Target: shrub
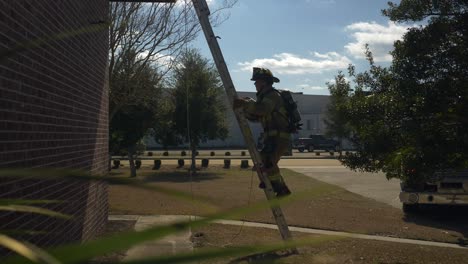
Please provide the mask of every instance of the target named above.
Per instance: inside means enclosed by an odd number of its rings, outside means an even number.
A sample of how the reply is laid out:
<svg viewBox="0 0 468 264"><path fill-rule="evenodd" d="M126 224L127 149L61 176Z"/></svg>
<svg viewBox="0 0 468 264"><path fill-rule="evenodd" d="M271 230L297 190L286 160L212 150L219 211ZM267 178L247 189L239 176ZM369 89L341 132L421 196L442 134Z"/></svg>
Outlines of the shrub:
<svg viewBox="0 0 468 264"><path fill-rule="evenodd" d="M209 163L209 160L207 159L202 159L202 161L201 165L203 168L207 168Z"/></svg>
<svg viewBox="0 0 468 264"><path fill-rule="evenodd" d="M316 151L318 152L315 152L316 156L320 156L320 152Z"/></svg>
<svg viewBox="0 0 468 264"><path fill-rule="evenodd" d="M135 148L136 146L135 153L138 155L144 155L144 153L146 150L146 145L144 140L140 140L140 141L136 143Z"/></svg>
<svg viewBox="0 0 468 264"><path fill-rule="evenodd" d="M199 152L197 150L195 153L195 156L198 156L199 154Z"/></svg>
<svg viewBox="0 0 468 264"><path fill-rule="evenodd" d="M181 156L186 156L186 151L182 151L181 154Z"/></svg>
<svg viewBox="0 0 468 264"><path fill-rule="evenodd" d="M155 161L154 159L154 165L152 169L155 170L161 169L160 168L162 163L160 159L156 159Z"/></svg>
<svg viewBox="0 0 468 264"><path fill-rule="evenodd" d="M241 160L241 168L249 168L250 166L249 165L249 161L247 160Z"/></svg>
<svg viewBox="0 0 468 264"><path fill-rule="evenodd" d="M244 152L243 150L241 153L241 156L245 156L246 154L245 150Z"/></svg>
<svg viewBox="0 0 468 264"><path fill-rule="evenodd" d="M330 155L333 156L334 156L334 152L332 151L330 151Z"/></svg>
<svg viewBox="0 0 468 264"><path fill-rule="evenodd" d="M164 153L163 151L163 156L169 156L169 154L166 150Z"/></svg>
<svg viewBox="0 0 468 264"><path fill-rule="evenodd" d="M111 168L115 169L119 168L120 164L120 160L118 159L114 159L113 161L113 165L115 165Z"/></svg>
<svg viewBox="0 0 468 264"><path fill-rule="evenodd" d="M231 161L230 159L229 159L225 159L224 162L224 168L228 169L229 167L230 169Z"/></svg>
<svg viewBox="0 0 468 264"><path fill-rule="evenodd" d="M230 152L226 152L225 155L226 156L230 156L232 154Z"/></svg>
<svg viewBox="0 0 468 264"><path fill-rule="evenodd" d="M151 151L146 154L149 156L153 156L153 151L152 153Z"/></svg>
<svg viewBox="0 0 468 264"><path fill-rule="evenodd" d="M184 166L184 159L178 159L178 166L179 168Z"/></svg>
<svg viewBox="0 0 468 264"><path fill-rule="evenodd" d="M210 152L210 156L215 156L215 152L211 151L213 152Z"/></svg>
<svg viewBox="0 0 468 264"><path fill-rule="evenodd" d="M142 164L142 161L139 159L138 158L135 162L135 165L136 169L140 169Z"/></svg>

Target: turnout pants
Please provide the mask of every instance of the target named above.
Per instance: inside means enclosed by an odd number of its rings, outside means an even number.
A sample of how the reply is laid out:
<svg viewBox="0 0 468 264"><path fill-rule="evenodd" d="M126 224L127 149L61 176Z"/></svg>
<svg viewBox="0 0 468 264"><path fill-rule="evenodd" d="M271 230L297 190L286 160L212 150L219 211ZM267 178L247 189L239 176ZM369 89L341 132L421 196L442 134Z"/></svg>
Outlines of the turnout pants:
<svg viewBox="0 0 468 264"><path fill-rule="evenodd" d="M279 136L271 137L265 137L263 149L260 152L260 153L265 171L270 181L277 184L284 185L284 181L279 168L278 163L282 156L288 151L289 147L289 138L284 138Z"/></svg>

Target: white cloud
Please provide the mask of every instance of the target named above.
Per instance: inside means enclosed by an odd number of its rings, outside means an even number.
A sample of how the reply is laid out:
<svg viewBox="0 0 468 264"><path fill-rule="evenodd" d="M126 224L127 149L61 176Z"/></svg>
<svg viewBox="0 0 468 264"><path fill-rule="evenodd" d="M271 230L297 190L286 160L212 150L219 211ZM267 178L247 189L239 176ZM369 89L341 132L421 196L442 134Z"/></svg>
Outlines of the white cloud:
<svg viewBox="0 0 468 264"><path fill-rule="evenodd" d="M247 71L251 71L253 67L262 67L269 68L273 73L294 75L295 74L318 74L327 71L331 71L346 68L351 61L345 56L343 56L335 52L330 52L322 54L313 51L311 58L304 58L292 53L282 53L273 55L273 58L269 58L255 59L251 61L237 63L241 66L241 70Z"/></svg>
<svg viewBox="0 0 468 264"><path fill-rule="evenodd" d="M407 27L398 25L392 22L388 22L388 25L381 25L374 22L359 22L347 26L344 30L354 32L350 35L354 38L354 42L349 43L344 47L350 54L356 58L365 58L364 51L365 53L365 44L368 44L376 62L383 61L391 61L392 57L389 53L393 48L394 41L402 39L403 34L407 31Z"/></svg>
<svg viewBox="0 0 468 264"><path fill-rule="evenodd" d="M175 58L172 56L160 53L157 53L150 57L150 61L155 62L157 63L153 65L159 68L160 67L167 69L167 68L170 64L174 63ZM142 59L146 58L149 54L149 52L148 51L144 51L140 53L137 56L138 59Z"/></svg>

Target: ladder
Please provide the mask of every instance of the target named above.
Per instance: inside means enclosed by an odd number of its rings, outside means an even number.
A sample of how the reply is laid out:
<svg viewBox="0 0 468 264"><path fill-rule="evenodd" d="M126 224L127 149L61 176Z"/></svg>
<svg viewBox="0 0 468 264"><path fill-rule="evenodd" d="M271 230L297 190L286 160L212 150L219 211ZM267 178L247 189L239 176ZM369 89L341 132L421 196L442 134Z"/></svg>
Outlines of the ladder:
<svg viewBox="0 0 468 264"><path fill-rule="evenodd" d="M216 37L213 32L209 19L210 12L206 0L192 0L195 9L212 55L226 91L228 101L232 104L233 100L238 97L218 43ZM266 187L264 190L268 201L276 198L272 188L271 183L266 175L261 171L262 165L261 157L256 147L256 145L247 120L242 114L242 109L234 109L235 115L246 143L251 157L256 168L257 174L260 180L265 183ZM272 212L283 240L290 240L292 237L284 216L280 207L275 205L271 206ZM293 249L293 253L297 253L297 249Z"/></svg>

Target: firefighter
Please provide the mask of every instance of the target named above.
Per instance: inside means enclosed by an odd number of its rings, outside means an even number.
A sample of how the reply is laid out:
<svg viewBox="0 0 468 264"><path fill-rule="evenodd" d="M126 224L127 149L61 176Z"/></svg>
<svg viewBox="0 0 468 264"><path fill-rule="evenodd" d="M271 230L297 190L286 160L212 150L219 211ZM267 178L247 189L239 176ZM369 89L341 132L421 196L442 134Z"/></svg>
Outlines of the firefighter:
<svg viewBox="0 0 468 264"><path fill-rule="evenodd" d="M263 147L260 152L262 160L263 166L262 170L267 176L271 182L274 191L277 197L287 196L291 193L280 173L278 163L281 157L289 149L291 135L288 131L288 114L281 96L273 87L273 83L277 83L281 80L273 76L272 72L268 69L254 67L251 81L255 82L257 101L250 98L239 98L234 100L233 104L234 108L242 108L245 114L251 121L256 119L261 122L264 132ZM258 187L265 188L265 185L262 181Z"/></svg>

